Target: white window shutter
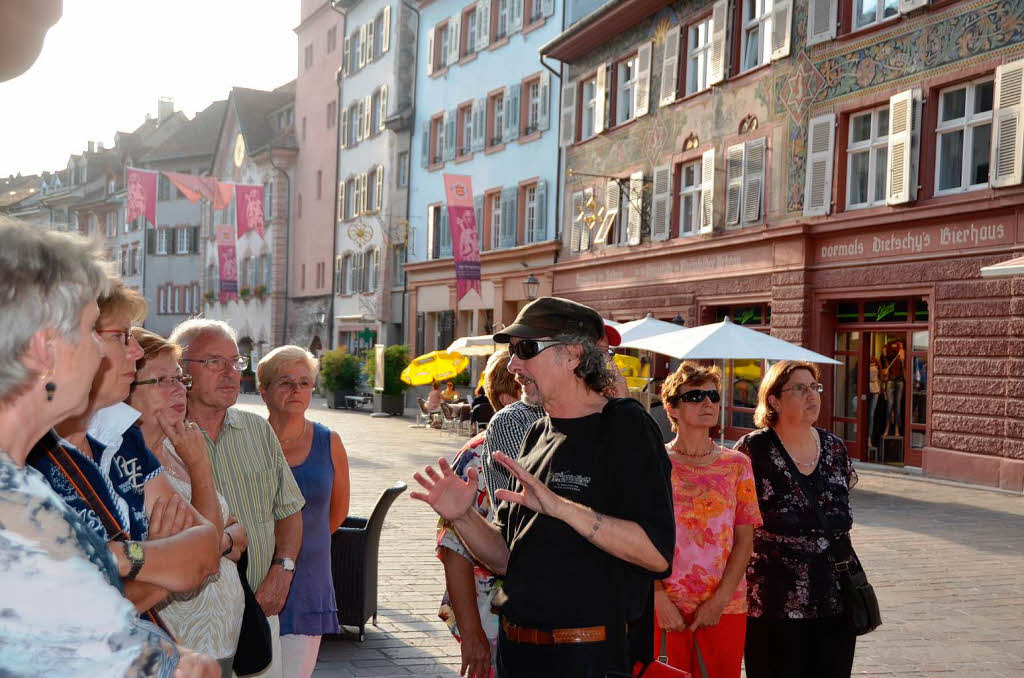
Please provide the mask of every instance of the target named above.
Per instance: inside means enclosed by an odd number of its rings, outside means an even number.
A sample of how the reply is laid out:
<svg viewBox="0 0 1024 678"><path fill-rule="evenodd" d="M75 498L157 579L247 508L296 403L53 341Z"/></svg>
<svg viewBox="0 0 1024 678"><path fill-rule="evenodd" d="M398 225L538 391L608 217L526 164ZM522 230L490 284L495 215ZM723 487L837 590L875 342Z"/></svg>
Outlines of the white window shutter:
<svg viewBox="0 0 1024 678"><path fill-rule="evenodd" d="M651 72L653 45L652 41L647 41L638 46L637 57L637 70L636 85L633 91L635 116L640 117L648 114L650 105L650 93L652 80Z"/></svg>
<svg viewBox="0 0 1024 678"><path fill-rule="evenodd" d="M360 68L364 67L366 62L366 51L367 37L366 24L359 26L359 48L358 63Z"/></svg>
<svg viewBox="0 0 1024 678"><path fill-rule="evenodd" d="M381 165L376 168L375 185L375 202L374 209L378 211L382 210L384 182L384 169Z"/></svg>
<svg viewBox="0 0 1024 678"><path fill-rule="evenodd" d="M812 118L809 122L808 131L804 205L804 216L820 216L830 213L834 149L835 127L836 117L834 113L828 113Z"/></svg>
<svg viewBox="0 0 1024 678"><path fill-rule="evenodd" d="M899 10L900 14L906 14L925 7L929 4L929 0L899 0Z"/></svg>
<svg viewBox="0 0 1024 678"><path fill-rule="evenodd" d="M726 153L726 191L725 222L727 227L739 225L741 216L743 177L744 144L738 144L727 148Z"/></svg>
<svg viewBox="0 0 1024 678"><path fill-rule="evenodd" d="M471 136L469 144L471 152L476 152L481 150L480 119L481 117L481 104L487 100L483 99L475 99L472 103L470 115L471 117Z"/></svg>
<svg viewBox="0 0 1024 678"><path fill-rule="evenodd" d="M708 85L717 84L725 79L727 68L727 34L729 13L728 8L728 0L717 0L714 4L712 10L711 40L710 49L710 61L708 79Z"/></svg>
<svg viewBox="0 0 1024 678"><path fill-rule="evenodd" d="M502 189L501 206L502 213L500 227L501 231L500 236L499 246L503 248L512 247L516 245L517 218L518 196L518 190L515 186Z"/></svg>
<svg viewBox="0 0 1024 678"><path fill-rule="evenodd" d="M340 180L338 184L337 214L337 220L340 221L345 218L345 180Z"/></svg>
<svg viewBox="0 0 1024 678"><path fill-rule="evenodd" d="M890 122L888 141L887 173L888 179L886 204L891 205L904 204L916 199L917 185L918 145L917 141L920 116L918 111L920 99L919 90L906 90L891 97L889 110Z"/></svg>
<svg viewBox="0 0 1024 678"><path fill-rule="evenodd" d="M349 116L348 109L343 109L341 112L341 122L339 131L340 145L341 149L347 147L349 124Z"/></svg>
<svg viewBox="0 0 1024 678"><path fill-rule="evenodd" d="M605 211L603 219L593 240L594 243L606 243L611 227L615 220L620 206L620 188L618 183L615 179L610 179L606 182L605 201Z"/></svg>
<svg viewBox="0 0 1024 678"><path fill-rule="evenodd" d="M580 251L580 239L582 235L582 231L587 230L583 218L583 212L585 201L585 192L579 191L572 194L571 204L570 221L571 226L569 230L570 236L570 251L575 252Z"/></svg>
<svg viewBox="0 0 1024 678"><path fill-rule="evenodd" d="M385 122L387 118L388 110L388 87L386 84L381 87L380 92L379 131L383 131L385 128Z"/></svg>
<svg viewBox="0 0 1024 678"><path fill-rule="evenodd" d="M702 153L700 210L699 215L699 227L701 233L712 233L714 225L714 199L715 177L715 152L713 148Z"/></svg>
<svg viewBox="0 0 1024 678"><path fill-rule="evenodd" d="M453 160L455 156L456 136L456 128L457 110L453 109L445 112L443 120L444 134L444 149L442 159L446 161Z"/></svg>
<svg viewBox="0 0 1024 678"><path fill-rule="evenodd" d="M369 138L372 134L373 130L371 129L372 125L372 109L373 105L372 98L372 94L365 97L364 131L363 136L364 139Z"/></svg>
<svg viewBox="0 0 1024 678"><path fill-rule="evenodd" d="M997 67L995 81L995 101L993 117L993 139L990 166L990 182L993 187L1001 187L1022 184L1022 150L1024 146L1024 99L1022 92L1024 82L1024 61L1015 61Z"/></svg>
<svg viewBox="0 0 1024 678"><path fill-rule="evenodd" d="M793 20L793 0L773 0L772 11L771 56L771 60L774 61L789 56L791 49L791 31Z"/></svg>
<svg viewBox="0 0 1024 678"><path fill-rule="evenodd" d="M555 6L555 0L539 0L541 3L541 10L544 17L549 17L554 14ZM533 0L536 2L537 0Z"/></svg>
<svg viewBox="0 0 1024 678"><path fill-rule="evenodd" d="M458 62L460 58L460 43L461 21L461 14L455 14L448 20L449 48L449 52L446 60L446 64L454 64Z"/></svg>
<svg viewBox="0 0 1024 678"><path fill-rule="evenodd" d="M490 0L480 0L476 6L477 22L478 28L476 42L476 50L481 51L487 48L489 44L490 28Z"/></svg>
<svg viewBox="0 0 1024 678"><path fill-rule="evenodd" d="M426 242L427 248L426 253L427 259L435 259L436 257L434 253L434 245L436 241L436 232L437 225L435 222L435 216L437 212L434 207L428 207L427 212L427 225Z"/></svg>
<svg viewBox="0 0 1024 678"><path fill-rule="evenodd" d="M524 0L508 0L508 11L509 15L508 22L508 34L510 35L521 30L523 25L523 10Z"/></svg>
<svg viewBox="0 0 1024 678"><path fill-rule="evenodd" d="M383 10L383 14L382 18L383 24L381 47L382 54L389 51L390 43L390 35L391 13L390 6L386 5Z"/></svg>
<svg viewBox="0 0 1024 678"><path fill-rule="evenodd" d="M644 175L641 170L630 175L629 192L628 230L627 232L629 245L639 245L641 237L641 228L643 199Z"/></svg>
<svg viewBox="0 0 1024 678"><path fill-rule="evenodd" d="M589 250L591 243L592 233L591 229L587 227L586 223L582 223L581 226L580 239L580 243L579 247L580 251ZM594 198L594 191L593 187L589 187L584 190L584 205Z"/></svg>
<svg viewBox="0 0 1024 678"><path fill-rule="evenodd" d="M349 71L349 57L350 41L349 37L344 37L343 41L342 60L341 69L343 76L347 76Z"/></svg>
<svg viewBox="0 0 1024 678"><path fill-rule="evenodd" d="M597 67L596 75L594 122L594 130L595 134L603 132L605 128L605 116L606 108L608 64L604 62Z"/></svg>
<svg viewBox="0 0 1024 678"><path fill-rule="evenodd" d="M362 213L365 213L369 211L371 206L368 203L368 195L369 171L360 175L361 182L360 203Z"/></svg>
<svg viewBox="0 0 1024 678"><path fill-rule="evenodd" d="M764 174L766 147L766 138L763 137L746 143L743 174L744 179L743 198L743 222L747 224L757 223L761 220L764 188Z"/></svg>
<svg viewBox="0 0 1024 678"><path fill-rule="evenodd" d="M538 88L539 105L537 126L540 131L547 131L550 126L550 119L551 83L550 74L546 69L541 72Z"/></svg>
<svg viewBox="0 0 1024 678"><path fill-rule="evenodd" d="M431 164L430 151L431 121L427 120L421 124L421 167L426 168Z"/></svg>
<svg viewBox="0 0 1024 678"><path fill-rule="evenodd" d="M568 146L574 144L576 132L575 128L576 118L577 81L569 81L564 84L562 89L560 107L560 112L559 142L560 146Z"/></svg>
<svg viewBox="0 0 1024 678"><path fill-rule="evenodd" d="M668 240L671 220L672 167L671 163L653 168L653 188L651 214L651 241Z"/></svg>
<svg viewBox="0 0 1024 678"><path fill-rule="evenodd" d="M427 74L432 75L434 70L435 34L435 28L428 29L427 42L426 62L427 68Z"/></svg>
<svg viewBox="0 0 1024 678"><path fill-rule="evenodd" d="M504 121L505 127L503 135L503 141L507 143L518 139L520 134L520 109L521 83L517 83L513 85L505 88L504 103Z"/></svg>
<svg viewBox="0 0 1024 678"><path fill-rule="evenodd" d="M838 20L838 0L808 0L807 29L807 45L809 46L830 40L835 39Z"/></svg>
<svg viewBox="0 0 1024 678"><path fill-rule="evenodd" d="M545 180L541 179L537 182L535 198L535 209L534 232L532 235L532 242L544 242L547 238L547 226L546 219L547 215L546 200L547 189Z"/></svg>
<svg viewBox="0 0 1024 678"><path fill-rule="evenodd" d="M678 89L680 50L681 42L681 27L677 24L666 33L662 65L659 102L659 106L664 106L676 101Z"/></svg>

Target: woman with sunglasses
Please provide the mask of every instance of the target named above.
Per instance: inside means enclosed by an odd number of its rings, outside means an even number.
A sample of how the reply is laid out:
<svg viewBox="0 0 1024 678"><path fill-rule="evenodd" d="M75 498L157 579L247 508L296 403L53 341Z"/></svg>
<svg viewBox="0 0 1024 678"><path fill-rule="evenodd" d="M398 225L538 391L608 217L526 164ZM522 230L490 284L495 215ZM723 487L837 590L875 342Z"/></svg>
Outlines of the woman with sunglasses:
<svg viewBox="0 0 1024 678"><path fill-rule="evenodd" d="M145 329L133 328L130 333L143 351L127 403L141 414L137 423L147 446L160 462L174 490L209 520L225 525L221 535L219 570L197 590L184 595L172 595L156 607L163 621L182 644L216 658L223 678L230 678L233 659L238 642L244 602L243 592L236 563L247 546L247 535L243 525L229 515L227 502L215 489L212 469L202 434L194 424L185 423L186 393L191 384L191 376L183 375L179 362L181 352L178 346Z"/></svg>
<svg viewBox="0 0 1024 678"><path fill-rule="evenodd" d="M851 675L856 637L848 628L838 582L834 574L831 549L812 504L801 486L807 484L838 542L847 545L846 556L835 560L853 567L859 567L848 538L852 520L848 493L858 479L841 438L814 425L819 415L821 386L817 367L809 362L783 361L771 366L760 385L754 419L761 429L742 437L735 447L751 458L763 526L754 532L754 550L748 569L748 616L745 655L746 675L750 678L847 678Z"/></svg>
<svg viewBox="0 0 1024 678"><path fill-rule="evenodd" d="M322 636L340 632L332 574L331 555L332 535L346 519L349 508L350 490L347 454L339 434L321 424L310 421L307 417L319 364L310 352L300 346L286 345L273 350L260 361L256 369L261 395L268 408L270 424L278 438L285 458L305 502L301 512L302 525L301 546L287 598L280 612L281 656L282 674L289 678L309 678L315 668Z"/></svg>
<svg viewBox="0 0 1024 678"><path fill-rule="evenodd" d="M698 676L702 675L695 650L698 643L709 678L739 678L746 626L746 588L744 574L751 554L754 528L761 524L750 463L744 455L719 446L709 437L709 430L719 422L721 371L717 368L686 361L662 385L662 397L675 437L666 447L673 468L671 477L676 525L676 543L671 576L655 584L655 650L658 655L663 632L668 663Z"/></svg>

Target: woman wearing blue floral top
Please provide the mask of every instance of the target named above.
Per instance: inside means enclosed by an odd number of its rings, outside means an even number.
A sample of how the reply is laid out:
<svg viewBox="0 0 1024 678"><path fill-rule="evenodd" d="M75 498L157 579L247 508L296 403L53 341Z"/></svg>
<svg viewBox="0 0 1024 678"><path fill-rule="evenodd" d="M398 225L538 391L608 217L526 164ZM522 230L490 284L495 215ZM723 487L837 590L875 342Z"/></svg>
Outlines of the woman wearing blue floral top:
<svg viewBox="0 0 1024 678"><path fill-rule="evenodd" d="M498 616L491 611L491 600L501 581L497 576L475 560L450 524L441 519L438 526L436 553L444 565L447 589L443 597L439 614L461 645L462 671L469 678L487 678L493 675L499 629ZM477 490L475 509L490 522L495 515L484 478L482 453L486 435L485 431L472 438L459 452L452 463L453 472L465 480L470 479L469 470L473 470L476 476ZM506 368L511 357L506 349L492 355L484 371L484 384L489 401L500 408L517 401L520 395L520 387Z"/></svg>

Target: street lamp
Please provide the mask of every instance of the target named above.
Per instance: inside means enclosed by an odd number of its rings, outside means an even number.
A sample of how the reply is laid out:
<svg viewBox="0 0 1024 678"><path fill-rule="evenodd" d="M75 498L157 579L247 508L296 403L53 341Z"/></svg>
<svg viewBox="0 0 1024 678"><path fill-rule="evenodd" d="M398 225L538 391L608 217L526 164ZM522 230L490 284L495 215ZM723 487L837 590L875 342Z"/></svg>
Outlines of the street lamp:
<svg viewBox="0 0 1024 678"><path fill-rule="evenodd" d="M319 327L320 326L326 326L327 315L326 311L322 310L315 311L315 319Z"/></svg>
<svg viewBox="0 0 1024 678"><path fill-rule="evenodd" d="M674 318L670 322L674 324L678 325L685 328L685 320L678 311Z"/></svg>
<svg viewBox="0 0 1024 678"><path fill-rule="evenodd" d="M536 299L538 295L539 284L539 280L531 273L523 283L524 292L527 300L532 301Z"/></svg>

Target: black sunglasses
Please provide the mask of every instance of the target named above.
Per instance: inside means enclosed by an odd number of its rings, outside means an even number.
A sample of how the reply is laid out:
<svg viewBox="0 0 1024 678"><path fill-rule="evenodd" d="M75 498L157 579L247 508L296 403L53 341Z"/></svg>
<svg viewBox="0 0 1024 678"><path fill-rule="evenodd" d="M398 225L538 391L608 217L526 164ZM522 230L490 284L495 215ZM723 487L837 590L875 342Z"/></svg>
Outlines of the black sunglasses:
<svg viewBox="0 0 1024 678"><path fill-rule="evenodd" d="M517 357L522 360L528 360L534 358L542 351L553 346L562 345L562 342L550 340L545 341L530 339L524 339L515 344L509 344L509 351L512 355Z"/></svg>
<svg viewBox="0 0 1024 678"><path fill-rule="evenodd" d="M693 389L680 394L678 398L679 401L691 403L701 403L705 398L709 399L711 403L719 403L721 398L719 391L716 389L707 390Z"/></svg>

